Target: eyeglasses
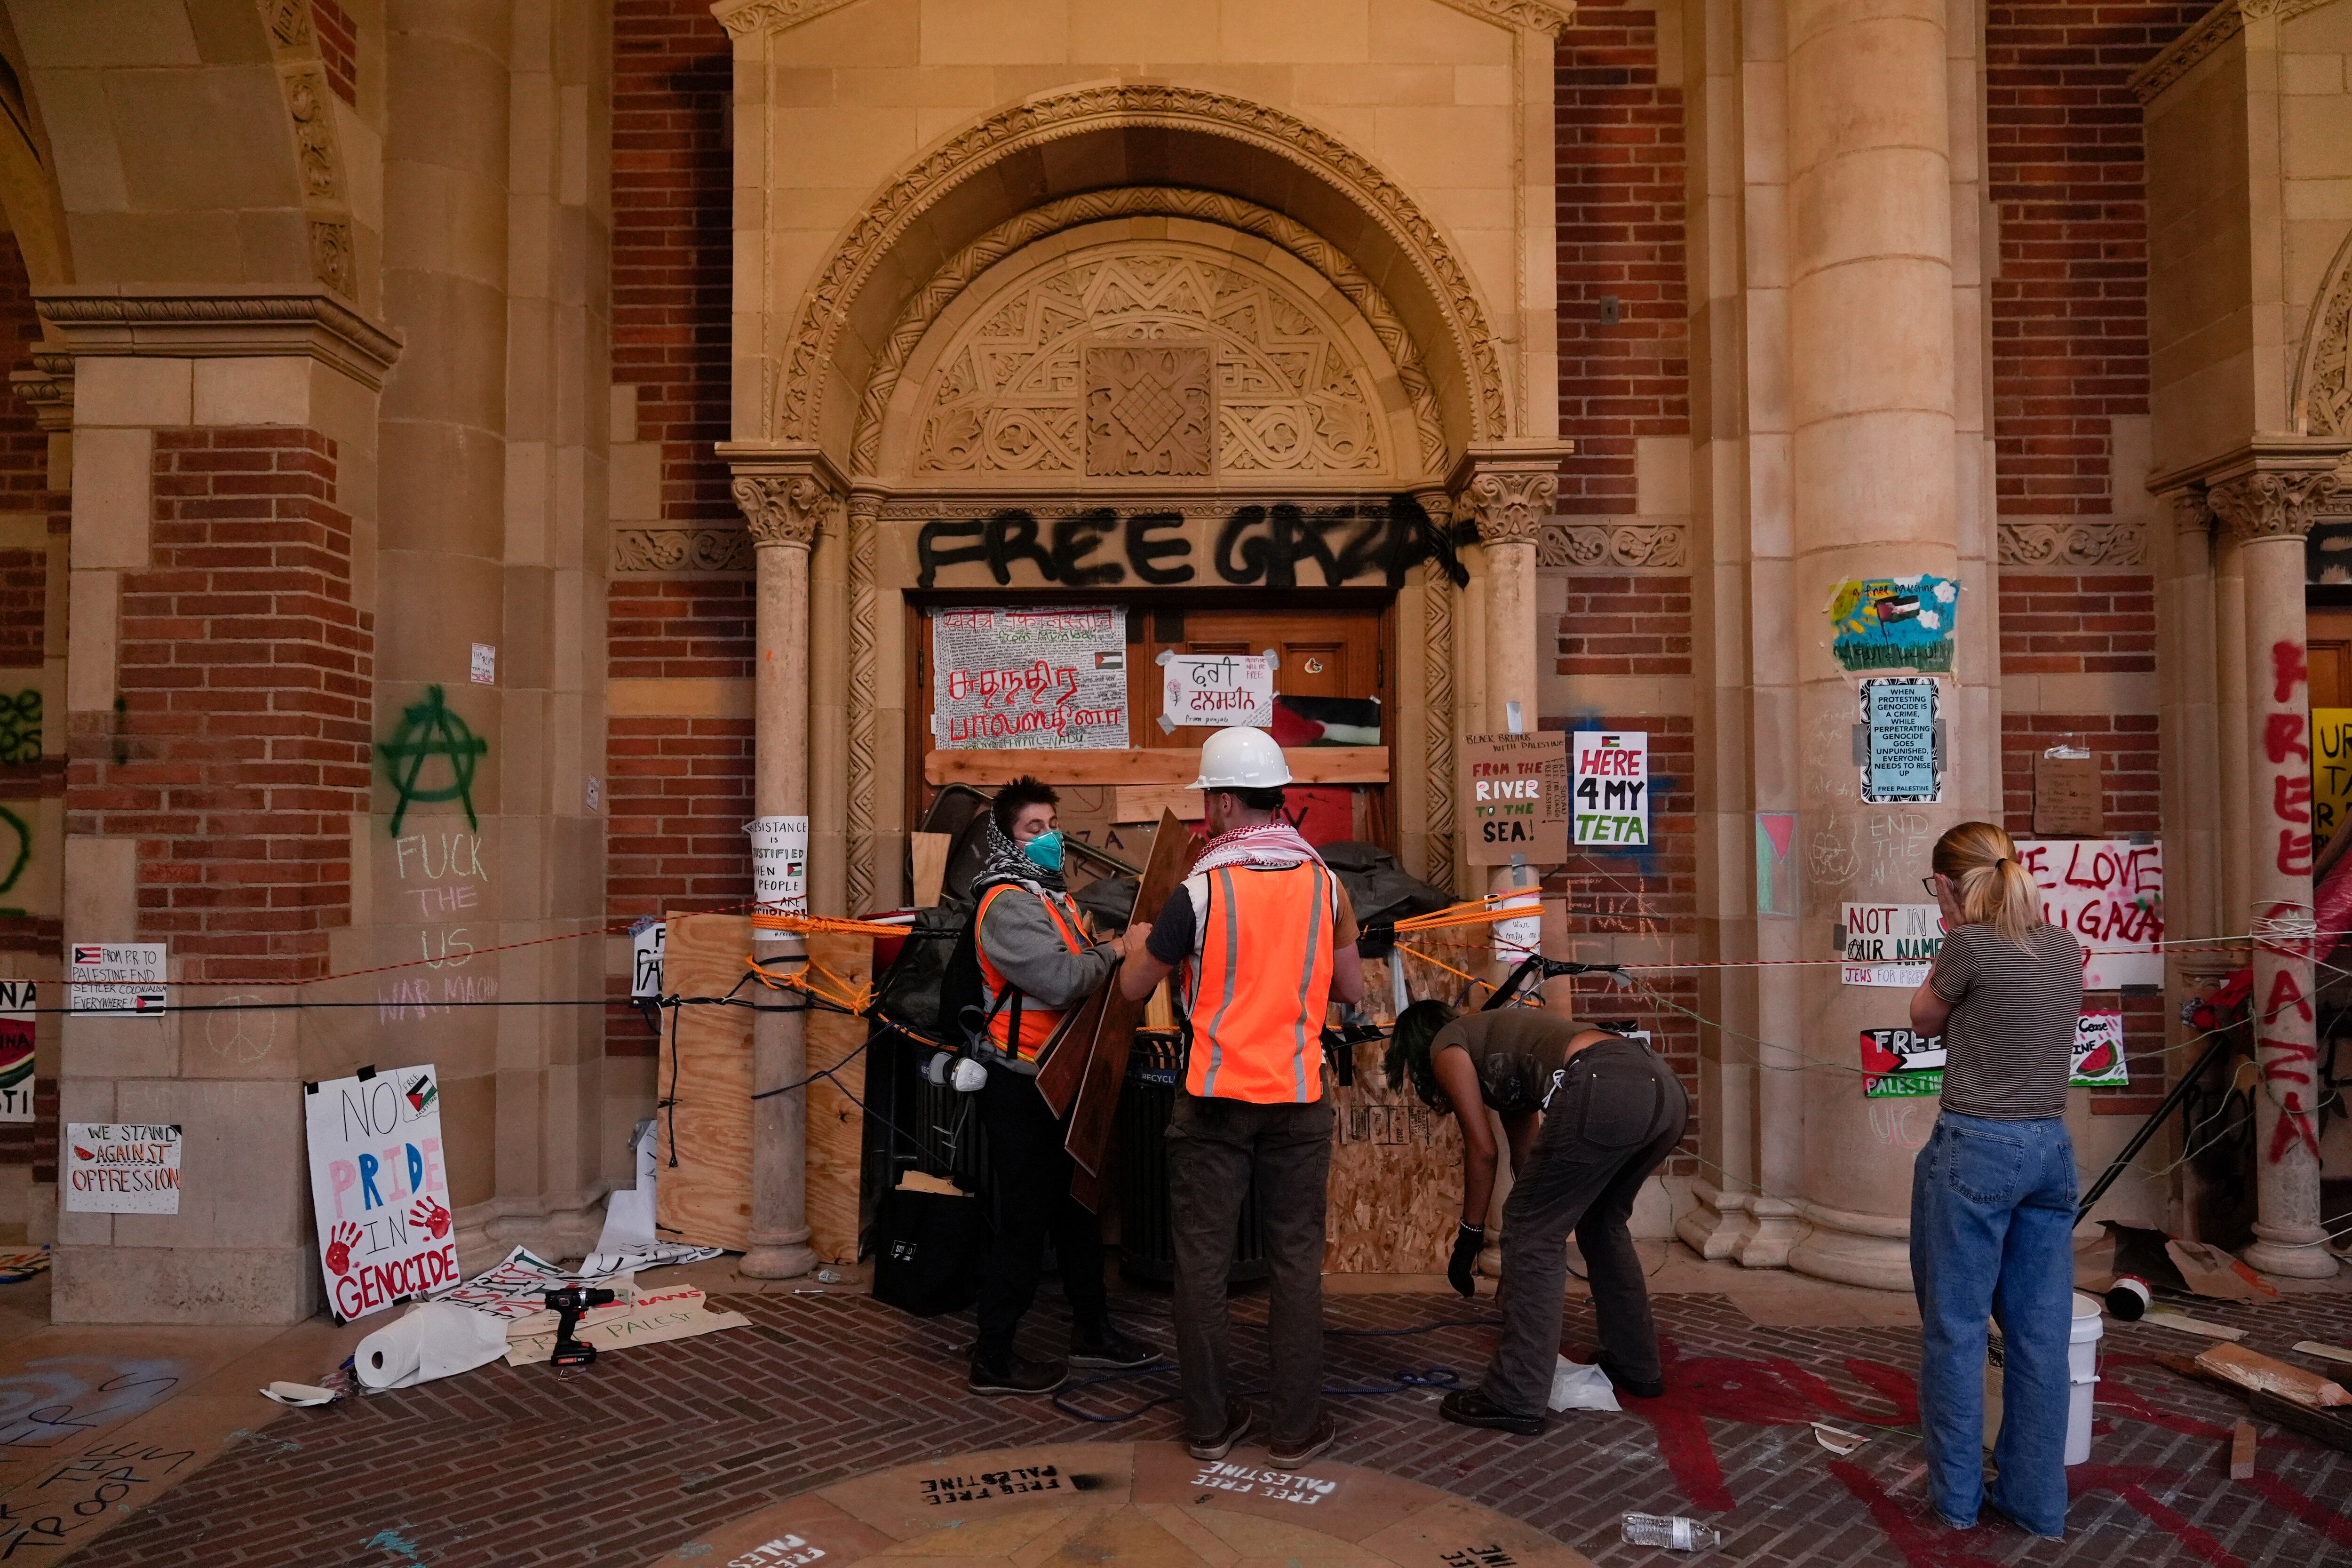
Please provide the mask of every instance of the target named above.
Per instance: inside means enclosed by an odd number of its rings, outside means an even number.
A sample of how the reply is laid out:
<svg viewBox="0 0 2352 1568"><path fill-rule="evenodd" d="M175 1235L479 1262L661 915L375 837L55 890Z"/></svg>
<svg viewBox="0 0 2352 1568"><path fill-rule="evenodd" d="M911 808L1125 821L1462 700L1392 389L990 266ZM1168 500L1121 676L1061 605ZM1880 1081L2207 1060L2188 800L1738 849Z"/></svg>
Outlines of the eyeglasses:
<svg viewBox="0 0 2352 1568"><path fill-rule="evenodd" d="M1931 898L1939 896L1939 879L1937 875L1932 874L1922 879L1922 887Z"/></svg>

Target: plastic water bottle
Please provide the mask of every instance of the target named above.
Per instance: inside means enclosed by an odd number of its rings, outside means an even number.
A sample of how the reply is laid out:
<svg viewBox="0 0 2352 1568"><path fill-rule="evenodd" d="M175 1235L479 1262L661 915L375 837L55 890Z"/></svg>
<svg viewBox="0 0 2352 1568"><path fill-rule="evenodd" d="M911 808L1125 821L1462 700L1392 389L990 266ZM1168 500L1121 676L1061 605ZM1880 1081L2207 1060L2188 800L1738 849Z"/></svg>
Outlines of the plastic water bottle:
<svg viewBox="0 0 2352 1568"><path fill-rule="evenodd" d="M1711 1550L1721 1546L1721 1531L1709 1524L1682 1517L1655 1515L1639 1512L1626 1512L1622 1519L1622 1538L1627 1543L1664 1548L1676 1551L1690 1552Z"/></svg>

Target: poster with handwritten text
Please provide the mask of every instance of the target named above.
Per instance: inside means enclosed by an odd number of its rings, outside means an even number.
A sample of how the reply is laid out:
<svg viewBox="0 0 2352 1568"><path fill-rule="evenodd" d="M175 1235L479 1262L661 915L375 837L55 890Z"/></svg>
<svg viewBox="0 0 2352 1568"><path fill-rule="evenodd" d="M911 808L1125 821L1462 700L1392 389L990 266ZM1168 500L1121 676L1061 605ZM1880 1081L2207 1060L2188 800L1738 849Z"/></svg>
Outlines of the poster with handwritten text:
<svg viewBox="0 0 2352 1568"><path fill-rule="evenodd" d="M2094 992L2163 984L2163 866L2161 843L2118 839L2020 840L2018 858L2040 889L2043 920L2074 933L2085 951L2084 990Z"/></svg>
<svg viewBox="0 0 2352 1568"><path fill-rule="evenodd" d="M959 608L932 612L933 740L942 749L1123 749L1129 745L1126 609L1107 606Z"/></svg>
<svg viewBox="0 0 2352 1568"><path fill-rule="evenodd" d="M37 983L29 979L0 980L0 1123L34 1121L35 1034Z"/></svg>
<svg viewBox="0 0 2352 1568"><path fill-rule="evenodd" d="M460 1282L444 1152L436 1071L426 1064L308 1085L305 1099L307 1139L322 1269L330 1304L339 1320L349 1321L388 1308L403 1299L435 1294Z"/></svg>

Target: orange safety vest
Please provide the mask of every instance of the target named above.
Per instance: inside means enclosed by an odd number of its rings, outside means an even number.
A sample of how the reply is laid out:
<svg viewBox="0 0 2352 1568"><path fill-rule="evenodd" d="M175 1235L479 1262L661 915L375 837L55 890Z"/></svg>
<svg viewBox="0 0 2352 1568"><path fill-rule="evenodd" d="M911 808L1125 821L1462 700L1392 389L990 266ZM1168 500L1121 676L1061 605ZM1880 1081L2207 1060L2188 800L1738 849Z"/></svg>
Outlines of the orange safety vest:
<svg viewBox="0 0 2352 1568"><path fill-rule="evenodd" d="M1314 1103L1321 1098L1321 1038L1332 979L1336 923L1331 874L1317 861L1282 868L1224 867L1210 872L1200 952L1194 961L1188 1006L1192 1042L1186 1086L1191 1094L1262 1103Z"/></svg>
<svg viewBox="0 0 2352 1568"><path fill-rule="evenodd" d="M992 961L979 935L990 906L1003 892L1029 891L1013 883L1000 883L984 894L974 919L975 946L984 978L994 1001L988 1020L989 1034L999 1048L1024 1060L1035 1061L1043 1044L1050 1038L1062 1016L1060 1010L1024 1005L1025 1001ZM1073 921L1052 898L1041 899L1071 953L1082 952L1087 945ZM1011 1044L1015 1019L1020 1028L1017 1046ZM1015 993L1010 1001L1005 1000L1008 989Z"/></svg>

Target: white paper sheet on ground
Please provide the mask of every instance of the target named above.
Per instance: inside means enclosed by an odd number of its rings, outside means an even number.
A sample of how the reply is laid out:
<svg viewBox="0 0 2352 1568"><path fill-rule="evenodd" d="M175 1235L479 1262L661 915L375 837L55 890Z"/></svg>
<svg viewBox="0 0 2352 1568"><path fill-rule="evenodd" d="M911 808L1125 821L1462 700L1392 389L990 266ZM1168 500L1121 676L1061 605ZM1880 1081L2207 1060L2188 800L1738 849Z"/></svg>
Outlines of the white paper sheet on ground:
<svg viewBox="0 0 2352 1568"><path fill-rule="evenodd" d="M2146 1312L2140 1321L2148 1324L2203 1337L2232 1342L2243 1338L2245 1331L2214 1323L2168 1310L2158 1310Z"/></svg>
<svg viewBox="0 0 2352 1568"><path fill-rule="evenodd" d="M583 1263L583 1274L617 1274L702 1261L723 1255L724 1248L665 1242L654 1242L645 1245L607 1251L600 1245L600 1250L589 1256Z"/></svg>
<svg viewBox="0 0 2352 1568"><path fill-rule="evenodd" d="M1578 1364L1562 1356L1558 1359L1548 1408L1556 1412L1576 1409L1616 1412L1622 1409L1607 1375L1598 1364Z"/></svg>
<svg viewBox="0 0 2352 1568"><path fill-rule="evenodd" d="M2306 1341L2296 1343L2294 1348L2296 1352L2347 1364L2352 1364L2352 1350L2319 1342Z"/></svg>
<svg viewBox="0 0 2352 1568"><path fill-rule="evenodd" d="M279 1404L299 1407L317 1406L332 1403L338 1396L332 1390L285 1381L277 1381L257 1392Z"/></svg>
<svg viewBox="0 0 2352 1568"><path fill-rule="evenodd" d="M648 1291L638 1300L628 1313L581 1328L576 1337L604 1353L701 1335L725 1329L750 1326L750 1320L739 1313L709 1310L701 1289L687 1286L676 1291ZM551 1357L557 1333L551 1331L512 1340L506 1346L507 1363L514 1367L545 1362Z"/></svg>
<svg viewBox="0 0 2352 1568"><path fill-rule="evenodd" d="M722 1248L659 1240L656 1229L656 1196L658 1168L653 1120L639 1121L632 1143L635 1161L636 1186L609 1193L605 1220L596 1247L583 1263L582 1274L616 1273L700 1261L721 1255Z"/></svg>
<svg viewBox="0 0 2352 1568"><path fill-rule="evenodd" d="M508 1349L504 1323L495 1317L443 1302L416 1304L406 1315L363 1339L353 1354L353 1368L361 1382L371 1390L404 1387L467 1371L498 1358Z"/></svg>
<svg viewBox="0 0 2352 1568"><path fill-rule="evenodd" d="M1822 1423L1812 1423L1811 1430L1821 1447L1834 1455L1841 1457L1850 1455L1869 1440L1866 1435L1848 1431Z"/></svg>

